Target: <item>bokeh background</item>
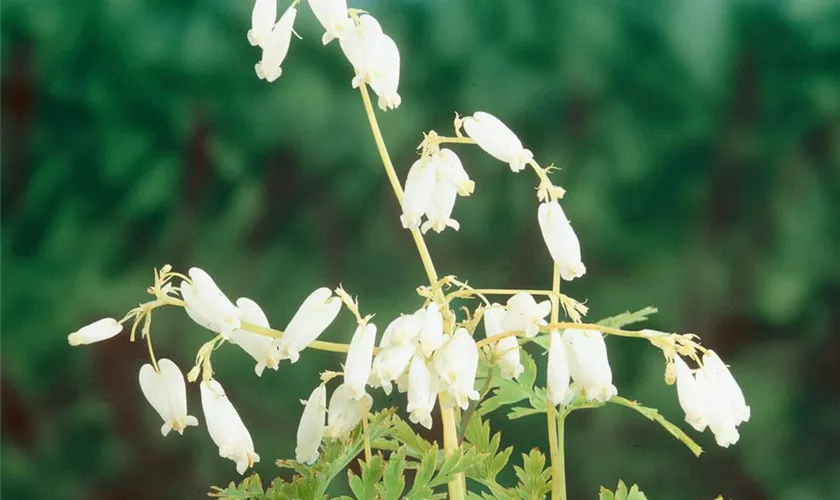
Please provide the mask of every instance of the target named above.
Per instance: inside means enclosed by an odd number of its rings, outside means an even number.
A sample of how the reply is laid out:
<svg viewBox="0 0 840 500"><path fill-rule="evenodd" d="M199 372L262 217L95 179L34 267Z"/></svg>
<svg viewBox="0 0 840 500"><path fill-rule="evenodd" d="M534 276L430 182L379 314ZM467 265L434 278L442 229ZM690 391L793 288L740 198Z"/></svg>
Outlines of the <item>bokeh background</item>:
<svg viewBox="0 0 840 500"><path fill-rule="evenodd" d="M489 111L506 120L543 164L557 164L556 180L569 190L563 204L582 242L587 275L563 288L589 305L591 320L653 304L661 309L648 327L698 334L730 363L753 410L736 447L720 450L708 434L694 435L707 451L699 460L655 425L620 407L573 414L566 434L570 498L594 498L600 485L614 486L619 478L640 484L651 499L828 499L840 494L840 265L840 7L833 0L727 1L604 1L388 0L349 3L373 12L402 50L401 108L380 116L386 140L402 177L413 160L424 129L449 134L454 112ZM201 266L232 296L257 299L280 329L311 289L342 284L384 322L419 305L414 289L426 280L409 235L399 225L396 205L372 142L358 94L350 86L351 70L336 44L320 46L320 28L304 2L282 78L271 85L257 79L252 68L260 54L245 41L252 2L244 0L93 0L85 2L2 1L2 493L4 498L178 499L203 497L209 486L236 479L233 463L219 458L204 426L162 439L159 419L138 391L137 374L147 352L124 337L84 348L69 348L65 335L95 318L121 315L144 299L154 265ZM463 229L427 238L439 270L481 286L550 287L550 263L537 226L533 175L518 174L472 147L456 148L478 188L454 209ZM273 459L292 457L297 420L319 369L338 366L341 357L308 350L299 363L255 378L251 359L237 348L224 348L214 355L215 368L255 438L262 461L255 468L266 479L276 476ZM623 395L659 408L675 422L683 421L673 388L664 385L661 354L639 342L608 339L617 387ZM158 353L186 369L208 333L174 310L156 314L153 327ZM519 452L546 445L542 419L494 422ZM346 342L353 330L344 314L324 338ZM202 420L197 391L189 388L190 409Z"/></svg>

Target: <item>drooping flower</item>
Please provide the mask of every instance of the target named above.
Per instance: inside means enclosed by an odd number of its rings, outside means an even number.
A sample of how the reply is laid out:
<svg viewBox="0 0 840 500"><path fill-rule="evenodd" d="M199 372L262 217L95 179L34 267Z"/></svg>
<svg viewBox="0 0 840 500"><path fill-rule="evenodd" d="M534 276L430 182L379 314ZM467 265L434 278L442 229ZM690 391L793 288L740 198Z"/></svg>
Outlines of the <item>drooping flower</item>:
<svg viewBox="0 0 840 500"><path fill-rule="evenodd" d="M727 367L714 351L709 350L704 355L702 359L703 363L703 369L709 379L729 410L736 425L741 423L746 422L750 419L750 408L746 403L742 390Z"/></svg>
<svg viewBox="0 0 840 500"><path fill-rule="evenodd" d="M296 459L299 463L312 464L318 459L320 445L325 433L326 402L326 387L322 384L313 390L308 400L304 402L305 406L297 432Z"/></svg>
<svg viewBox="0 0 840 500"><path fill-rule="evenodd" d="M355 89L364 82L372 83L375 78L376 67L378 62L380 46L383 35L382 28L376 19L366 14L359 17L359 24L354 27L344 36L339 39L341 47L348 60L353 66L356 73L352 81L352 85Z"/></svg>
<svg viewBox="0 0 840 500"><path fill-rule="evenodd" d="M478 349L474 340L465 328L458 328L450 340L435 352L433 360L435 369L441 384L440 390L444 407L458 406L465 411L469 406L469 400L479 400L479 394L474 387L478 361Z"/></svg>
<svg viewBox="0 0 840 500"><path fill-rule="evenodd" d="M493 349L494 351L494 359L500 371L501 376L506 379L515 379L521 374L524 368L520 361L520 351L518 342L516 337L507 337L495 342ZM494 304L490 307L485 309L483 318L486 335L488 338L501 333L505 331L502 324L506 311L504 307L498 304Z"/></svg>
<svg viewBox="0 0 840 500"><path fill-rule="evenodd" d="M678 398L681 406L685 414L685 421L701 433L707 426L706 419L707 407L709 403L709 394L707 388L697 381L691 370L678 354L673 357L676 374L676 382Z"/></svg>
<svg viewBox="0 0 840 500"><path fill-rule="evenodd" d="M366 394L365 388L370 377L372 360L376 334L376 325L369 323L365 325L357 327L349 346L344 369L344 378L345 384L355 400L361 400Z"/></svg>
<svg viewBox="0 0 840 500"><path fill-rule="evenodd" d="M345 382L335 389L330 399L328 413L328 424L326 430L326 437L332 439L346 439L361 421L363 414L371 408L372 404L372 398L369 394L365 394L360 400L354 399L353 392Z"/></svg>
<svg viewBox="0 0 840 500"><path fill-rule="evenodd" d="M508 310L502 321L502 326L505 331L523 331L526 337L530 338L538 335L540 326L547 324L544 317L548 316L551 310L551 303L547 300L539 303L529 294L521 292L512 296L507 302Z"/></svg>
<svg viewBox="0 0 840 500"><path fill-rule="evenodd" d="M290 359L293 364L299 359L299 353L320 336L323 332L332 322L340 311L341 301L339 297L333 295L329 288L323 287L312 292L304 301L289 323L282 337L274 340L280 351L280 359Z"/></svg>
<svg viewBox="0 0 840 500"><path fill-rule="evenodd" d="M434 408L438 391L438 384L435 375L430 371L424 358L420 356L414 356L411 361L408 373L408 394L407 411L409 414L409 420L413 423L419 424L431 430L432 424L431 412Z"/></svg>
<svg viewBox="0 0 840 500"><path fill-rule="evenodd" d="M370 83L373 90L379 96L378 106L382 111L393 110L401 104L401 98L398 92L400 73L400 54L397 46L391 37L383 33L378 39L377 50L374 60L374 66Z"/></svg>
<svg viewBox="0 0 840 500"><path fill-rule="evenodd" d="M124 327L113 318L105 318L80 328L79 330L68 335L68 343L72 346L85 345L94 343L109 339L120 333Z"/></svg>
<svg viewBox="0 0 840 500"><path fill-rule="evenodd" d="M468 135L486 152L497 159L508 164L513 172L518 172L524 169L527 163L533 159L533 154L522 146L521 141L506 125L493 115L485 112L476 112L470 117L463 118L463 126Z"/></svg>
<svg viewBox="0 0 840 500"><path fill-rule="evenodd" d="M402 204L403 212L400 219L404 228L414 230L420 228L422 218L430 202L437 175L437 166L428 156L423 156L412 164L406 179Z"/></svg>
<svg viewBox="0 0 840 500"><path fill-rule="evenodd" d="M617 394L617 390L612 383L612 374L608 359L606 346L603 336L600 332L588 330L570 329L564 332L564 339L567 343L567 357L571 375L578 389L589 400L606 401Z"/></svg>
<svg viewBox="0 0 840 500"><path fill-rule="evenodd" d="M340 39L351 30L353 29L354 25L348 14L347 4L347 0L309 0L309 4L313 12L320 23L326 31L321 39L324 46L334 39Z"/></svg>
<svg viewBox="0 0 840 500"><path fill-rule="evenodd" d="M380 349L373 362L369 384L375 387L380 387L389 395L392 390L392 382L406 372L410 361L418 347L417 338L420 332L421 320L417 315L402 315L390 323L383 334L380 344Z"/></svg>
<svg viewBox="0 0 840 500"><path fill-rule="evenodd" d="M247 39L252 46L261 46L268 38L275 24L277 12L277 0L256 0L252 12L251 22L252 26L247 35Z"/></svg>
<svg viewBox="0 0 840 500"><path fill-rule="evenodd" d="M440 174L454 184L460 196L469 196L474 192L475 184L469 177L458 156L451 149L443 148L433 155Z"/></svg>
<svg viewBox="0 0 840 500"><path fill-rule="evenodd" d="M580 244L577 236L556 199L549 202L541 203L538 212L538 219L543 238L554 261L559 266L561 277L565 280L570 281L583 275L586 270L581 260L581 253Z"/></svg>
<svg viewBox="0 0 840 500"><path fill-rule="evenodd" d="M296 15L296 8L290 7L280 18L265 38L261 46L263 50L261 59L255 66L255 71L258 77L268 82L272 82L279 78L282 73L281 65L287 55L290 44L294 22Z"/></svg>
<svg viewBox="0 0 840 500"><path fill-rule="evenodd" d="M419 344L421 353L428 358L430 356L446 341L443 330L443 318L438 306L435 302L431 302L427 307L418 310L415 314L420 320Z"/></svg>
<svg viewBox="0 0 840 500"><path fill-rule="evenodd" d="M570 375L565 342L559 333L553 330L550 335L550 344L548 357L547 376L547 388L548 396L553 405L567 404L571 399L572 394L569 390L570 384Z"/></svg>
<svg viewBox="0 0 840 500"><path fill-rule="evenodd" d="M449 227L459 231L460 225L457 220L451 218L455 202L458 194L457 187L438 169L435 182L429 202L426 207L425 214L427 219L421 226L421 231L424 233L431 229L439 233Z"/></svg>
<svg viewBox="0 0 840 500"><path fill-rule="evenodd" d="M251 436L231 402L227 397L223 388L216 380L211 379L200 383L201 400L206 424L209 434L219 449L219 456L235 461L237 472L242 474L256 462L260 460L259 455L255 453Z"/></svg>
<svg viewBox="0 0 840 500"><path fill-rule="evenodd" d="M188 272L192 282L183 281L180 286L181 295L185 303L185 309L190 318L200 325L222 336L230 342L232 332L240 327L241 311L230 301L206 272L199 268L193 267Z"/></svg>
<svg viewBox="0 0 840 500"><path fill-rule="evenodd" d="M167 436L173 429L181 435L187 426L198 426L198 421L195 416L187 415L186 387L183 374L174 362L168 359L161 359L156 362L160 371L156 371L151 364L144 364L141 368L139 374L139 381L142 392L151 405L164 421L161 431L162 435Z"/></svg>
<svg viewBox="0 0 840 500"><path fill-rule="evenodd" d="M271 337L254 333L243 329L238 329L233 331L231 339L252 357L256 360L255 371L256 375L260 377L266 367L277 371L281 357L279 349ZM247 298L239 298L235 304L241 312L242 321L261 327L270 328L268 319L258 304Z"/></svg>

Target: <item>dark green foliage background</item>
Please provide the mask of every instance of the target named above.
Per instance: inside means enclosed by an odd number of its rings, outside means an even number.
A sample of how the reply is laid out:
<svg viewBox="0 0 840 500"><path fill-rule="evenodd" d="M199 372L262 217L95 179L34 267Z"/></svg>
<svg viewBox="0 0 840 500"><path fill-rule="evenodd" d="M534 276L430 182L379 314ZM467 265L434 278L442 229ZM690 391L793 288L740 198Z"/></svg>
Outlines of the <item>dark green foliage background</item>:
<svg viewBox="0 0 840 500"><path fill-rule="evenodd" d="M639 484L651 499L826 499L840 492L840 363L840 265L840 9L836 0L728 1L391 0L350 3L373 11L402 50L402 107L380 118L394 160L404 177L424 129L449 133L454 112L491 111L510 124L542 163L561 167L555 178L569 190L564 206L580 237L588 273L563 289L590 306L593 319L654 304L661 309L649 327L698 334L731 364L753 410L737 447L719 450L708 433L696 437L709 452L698 460L663 431L634 413L615 407L573 414L566 431L570 498L591 498L620 479ZM269 86L252 72L259 53L244 39L252 3L245 0L93 0L84 2L2 1L2 492L4 498L196 498L236 477L233 463L219 458L204 426L162 439L159 419L141 396L136 378L146 350L123 337L87 348L69 348L66 334L104 315L118 317L144 299L154 265L201 266L232 296L257 299L280 329L309 290L343 283L383 325L396 314L419 306L414 289L426 280L409 234L399 227L397 208L374 148L357 91L350 89L351 70L337 46L320 47L320 29L304 4L282 78ZM549 258L538 233L533 175L512 175L507 167L472 148L461 147L462 158L478 188L455 208L463 230L427 238L439 270L480 286L549 287ZM254 436L262 460L255 469L266 479L275 476L274 459L292 457L297 419L319 369L338 367L341 357L308 350L298 364L255 378L248 355L229 346L213 356L217 372ZM608 344L619 393L658 408L675 422L683 420L673 388L664 386L661 354L642 344L610 337ZM175 311L163 311L152 323L158 351L187 370L197 349L210 335ZM540 416L512 422L493 421L520 453L546 444L545 427ZM324 338L346 342L353 328L344 314ZM189 408L203 421L196 389L190 387Z"/></svg>

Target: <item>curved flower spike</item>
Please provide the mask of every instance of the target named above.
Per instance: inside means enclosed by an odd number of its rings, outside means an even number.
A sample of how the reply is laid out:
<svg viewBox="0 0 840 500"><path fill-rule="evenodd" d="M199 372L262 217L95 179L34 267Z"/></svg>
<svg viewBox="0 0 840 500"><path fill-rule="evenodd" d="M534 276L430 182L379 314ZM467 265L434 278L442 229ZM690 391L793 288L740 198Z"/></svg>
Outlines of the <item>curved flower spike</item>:
<svg viewBox="0 0 840 500"><path fill-rule="evenodd" d="M281 17L267 36L261 46L263 51L261 60L255 66L255 71L259 79L264 79L268 82L272 82L279 78L282 72L281 65L287 55L292 35L293 25L296 15L296 8L290 7Z"/></svg>
<svg viewBox="0 0 840 500"><path fill-rule="evenodd" d="M501 374L502 378L509 379L515 379L521 374L524 368L520 361L520 351L518 342L516 337L506 337L494 343L494 358ZM485 310L483 317L486 335L488 338L503 332L502 322L506 314L505 308L498 304L494 304Z"/></svg>
<svg viewBox="0 0 840 500"><path fill-rule="evenodd" d="M505 331L523 331L526 337L531 338L535 336L539 333L539 327L546 324L545 317L549 315L551 308L551 303L547 300L539 303L529 294L521 292L512 296L507 302L508 310L502 321L502 326Z"/></svg>
<svg viewBox="0 0 840 500"><path fill-rule="evenodd" d="M436 303L432 302L426 307L415 312L415 316L420 320L421 324L419 336L419 344L421 353L428 358L430 356L446 341L443 330L443 318L438 306Z"/></svg>
<svg viewBox="0 0 840 500"><path fill-rule="evenodd" d="M267 39L272 30L276 20L277 10L277 0L256 0L252 12L251 22L252 26L247 35L249 43L253 46L261 46Z"/></svg>
<svg viewBox="0 0 840 500"><path fill-rule="evenodd" d="M408 373L408 392L407 411L409 414L409 420L413 423L419 424L428 429L431 429L432 423L431 413L434 408L438 391L438 382L435 375L430 371L424 358L420 356L414 356L411 361Z"/></svg>
<svg viewBox="0 0 840 500"><path fill-rule="evenodd" d="M534 159L531 151L523 148L521 141L506 125L493 115L485 112L476 112L470 117L463 118L463 126L468 135L486 152L497 159L508 164L513 172L518 172L524 169L527 163Z"/></svg>
<svg viewBox="0 0 840 500"><path fill-rule="evenodd" d="M547 388L548 396L554 406L562 404L568 404L573 395L569 389L570 385L570 376L565 343L560 334L556 331L552 331L550 335L550 344L548 357L547 378Z"/></svg>
<svg viewBox="0 0 840 500"><path fill-rule="evenodd" d="M459 231L460 226L457 220L451 218L458 192L454 183L453 183L439 172L435 182L430 200L425 212L427 219L421 226L421 231L425 234L430 228L439 233L449 227Z"/></svg>
<svg viewBox="0 0 840 500"><path fill-rule="evenodd" d="M544 240L555 263L559 266L561 277L565 280L570 281L585 274L586 269L581 260L581 253L580 244L577 236L556 199L549 202L541 203L538 212L538 221Z"/></svg>
<svg viewBox="0 0 840 500"><path fill-rule="evenodd" d="M392 38L383 33L378 39L377 48L371 83L371 87L379 97L378 106L382 111L393 110L401 104L401 98L398 93L400 74L400 55L398 47Z"/></svg>
<svg viewBox="0 0 840 500"><path fill-rule="evenodd" d="M112 318L105 318L80 328L79 330L68 335L68 343L72 346L85 345L94 343L109 339L120 333L124 326Z"/></svg>
<svg viewBox="0 0 840 500"><path fill-rule="evenodd" d="M448 342L435 352L434 359L434 367L440 379L441 387L441 401L444 407L458 406L465 411L469 406L469 400L477 400L481 397L474 387L478 361L478 349L474 340L464 328L459 328Z"/></svg>
<svg viewBox="0 0 840 500"><path fill-rule="evenodd" d="M255 452L253 443L250 434L232 404L227 397L223 388L216 380L212 379L200 383L201 398L205 421L209 434L219 449L219 456L235 461L237 472L242 474L256 462L259 462L260 458Z"/></svg>
<svg viewBox="0 0 840 500"><path fill-rule="evenodd" d="M260 377L266 367L277 371L281 357L279 348L275 345L272 338L242 329L232 331L231 339L252 357L256 361L255 370L256 375ZM241 320L260 327L270 328L268 319L258 304L247 298L239 298L236 303L242 314Z"/></svg>
<svg viewBox="0 0 840 500"><path fill-rule="evenodd" d="M183 281L180 286L181 295L185 303L185 309L190 318L200 325L222 336L230 342L232 332L240 327L241 311L230 301L206 272L199 268L193 267L188 272L192 282Z"/></svg>
<svg viewBox="0 0 840 500"><path fill-rule="evenodd" d="M425 156L414 162L409 170L405 183L402 204L403 213L400 218L403 227L411 230L420 229L422 217L425 213L431 199L437 175L436 163L429 158Z"/></svg>
<svg viewBox="0 0 840 500"><path fill-rule="evenodd" d="M445 148L434 154L440 174L454 184L460 196L469 196L474 192L475 184L469 177L462 164L458 156L450 149Z"/></svg>
<svg viewBox="0 0 840 500"><path fill-rule="evenodd" d="M144 364L141 368L139 374L139 381L142 392L151 405L164 421L161 431L162 435L167 436L173 429L181 435L187 426L198 426L198 420L193 416L187 415L186 387L184 378L182 373L175 363L168 359L160 359L157 363L160 371L156 372L151 364Z"/></svg>
<svg viewBox="0 0 840 500"><path fill-rule="evenodd" d="M595 400L604 402L617 394L617 390L612 383L612 374L607 355L606 345L602 334L598 331L570 329L565 331L564 336L569 348L567 352L570 372L581 393L585 395L588 401Z"/></svg>
<svg viewBox="0 0 840 500"><path fill-rule="evenodd" d="M376 66L383 34L380 24L371 16L366 14L359 17L359 23L344 36L339 39L342 50L349 61L353 66L356 73L352 81L352 87L356 88L364 82L373 83L375 76Z"/></svg>
<svg viewBox="0 0 840 500"><path fill-rule="evenodd" d="M366 393L360 400L354 399L352 391L345 382L335 389L329 401L328 418L328 424L326 430L326 437L333 439L347 439L351 433L359 424L365 411L368 411L372 405L372 397Z"/></svg>
<svg viewBox="0 0 840 500"><path fill-rule="evenodd" d="M363 326L358 326L352 338L349 346L344 369L344 381L353 398L358 401L362 399L366 394L365 388L371 373L371 366L377 328L374 324L370 323Z"/></svg>
<svg viewBox="0 0 840 500"><path fill-rule="evenodd" d="M313 390L308 400L304 402L305 406L297 432L296 459L299 463L312 464L317 460L319 455L319 447L324 436L325 430L326 404L326 387L322 384Z"/></svg>
<svg viewBox="0 0 840 500"><path fill-rule="evenodd" d="M341 308L341 298L332 295L331 289L324 287L312 292L304 301L288 325L282 337L274 340L280 351L280 359L290 359L293 364L299 359L299 353L320 336L323 332L332 322L338 314Z"/></svg>
<svg viewBox="0 0 840 500"><path fill-rule="evenodd" d="M355 27L348 14L347 4L347 0L309 0L310 7L318 20L326 31L321 39L324 46L334 39L340 39Z"/></svg>

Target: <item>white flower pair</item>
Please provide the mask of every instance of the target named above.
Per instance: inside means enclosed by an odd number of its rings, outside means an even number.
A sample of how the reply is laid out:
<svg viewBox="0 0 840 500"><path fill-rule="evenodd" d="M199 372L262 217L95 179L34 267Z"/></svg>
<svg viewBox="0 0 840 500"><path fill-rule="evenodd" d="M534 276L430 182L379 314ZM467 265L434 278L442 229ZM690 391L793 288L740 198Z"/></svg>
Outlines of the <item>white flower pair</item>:
<svg viewBox="0 0 840 500"><path fill-rule="evenodd" d="M608 359L606 346L603 336L600 332L591 330L569 329L560 334L556 331L551 332L548 358L547 379L548 396L553 405L567 404L577 394L583 394L588 401L595 400L605 402L618 393L612 382L612 374Z"/></svg>
<svg viewBox="0 0 840 500"><path fill-rule="evenodd" d="M284 12L280 19L276 21L277 9L277 0L256 0L252 13L252 27L246 35L250 44L262 48L262 56L260 61L256 64L255 69L258 78L271 82L275 81L282 73L281 65L287 55L293 30L293 25L297 12L296 7L291 7Z"/></svg>
<svg viewBox="0 0 840 500"><path fill-rule="evenodd" d="M406 179L402 204L403 213L400 218L403 227L412 230L421 229L423 233L431 229L439 233L448 227L458 230L461 225L451 216L457 196L468 196L474 191L474 183L469 177L457 155L452 150L444 148L430 155L424 155L411 166ZM427 221L421 222L425 215Z"/></svg>

